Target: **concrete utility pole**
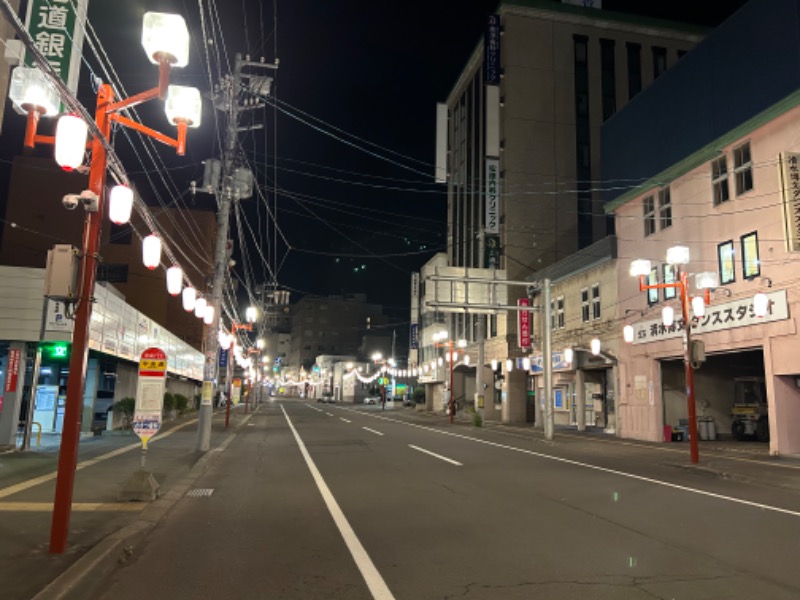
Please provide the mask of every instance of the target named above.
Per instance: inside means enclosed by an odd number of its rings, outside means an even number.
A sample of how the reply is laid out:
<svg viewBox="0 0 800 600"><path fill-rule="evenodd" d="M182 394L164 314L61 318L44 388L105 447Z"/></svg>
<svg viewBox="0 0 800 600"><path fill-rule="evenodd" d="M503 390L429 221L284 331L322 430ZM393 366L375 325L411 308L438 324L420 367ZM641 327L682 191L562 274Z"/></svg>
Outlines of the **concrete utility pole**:
<svg viewBox="0 0 800 600"><path fill-rule="evenodd" d="M228 113L227 127L219 181L215 181L214 175L204 177L204 182L208 182L218 200L217 229L210 303L214 310L212 323L206 327L204 346L204 380L198 418L196 449L203 452L210 450L211 424L217 379L219 343L218 334L222 308L223 289L229 262L228 247L229 215L232 203L236 200L252 195L252 173L247 169L237 168L238 117L241 111L265 106L256 99L268 94L271 78L243 74L243 67L248 66L276 69L278 64L256 63L242 60L241 54L236 54L233 74L226 77L220 86L220 96L214 99L218 109ZM244 108L239 103L239 95L243 90L248 94ZM246 78L247 84L242 83ZM248 129L261 127L255 126Z"/></svg>

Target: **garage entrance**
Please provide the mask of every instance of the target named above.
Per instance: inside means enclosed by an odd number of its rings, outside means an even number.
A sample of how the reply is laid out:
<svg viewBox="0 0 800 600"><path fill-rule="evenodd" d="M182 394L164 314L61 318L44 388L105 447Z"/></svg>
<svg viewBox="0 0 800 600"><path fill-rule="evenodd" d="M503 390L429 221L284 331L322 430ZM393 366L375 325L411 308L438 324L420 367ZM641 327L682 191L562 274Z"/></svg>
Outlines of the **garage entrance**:
<svg viewBox="0 0 800 600"><path fill-rule="evenodd" d="M755 428L758 418L742 433L743 410L739 409L742 400L757 405L757 396L761 394L765 374L763 350L756 349L708 355L705 363L694 373L696 405L698 420L698 436L701 441L708 439L733 440L734 422L736 426L737 438L749 441L757 441ZM683 360L661 360L662 394L665 426L681 427L687 424L687 403L685 387L685 374ZM734 403L739 414L734 416ZM766 405L762 409L766 415ZM765 441L762 430L761 439Z"/></svg>

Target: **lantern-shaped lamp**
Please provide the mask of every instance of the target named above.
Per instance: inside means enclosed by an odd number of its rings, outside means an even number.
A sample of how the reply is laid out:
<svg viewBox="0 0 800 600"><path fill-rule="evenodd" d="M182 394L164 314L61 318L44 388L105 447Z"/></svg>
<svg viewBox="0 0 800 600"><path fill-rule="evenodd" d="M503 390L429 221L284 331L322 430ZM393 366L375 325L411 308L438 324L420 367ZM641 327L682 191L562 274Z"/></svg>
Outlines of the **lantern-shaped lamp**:
<svg viewBox="0 0 800 600"><path fill-rule="evenodd" d="M764 292L756 293L753 299L753 308L754 312L757 317L763 317L767 315L769 307L769 297Z"/></svg>
<svg viewBox="0 0 800 600"><path fill-rule="evenodd" d="M183 270L178 266L169 267L166 272L167 290L170 295L175 296L179 295L181 292L183 280Z"/></svg>
<svg viewBox="0 0 800 600"><path fill-rule="evenodd" d="M674 246L667 249L666 256L666 262L671 265L684 265L688 263L690 259L690 251L688 247L684 246Z"/></svg>
<svg viewBox="0 0 800 600"><path fill-rule="evenodd" d="M250 323L254 323L257 318L257 310L255 306L249 306L245 312L246 321Z"/></svg>
<svg viewBox="0 0 800 600"><path fill-rule="evenodd" d="M133 190L125 185L117 185L112 188L110 193L109 208L109 218L115 225L122 225L128 223L130 219L133 203Z"/></svg>
<svg viewBox="0 0 800 600"><path fill-rule="evenodd" d="M467 353L466 355L465 353L463 361L465 365L469 366L470 362L470 357ZM413 373L414 377L416 374L417 373Z"/></svg>
<svg viewBox="0 0 800 600"><path fill-rule="evenodd" d="M160 264L161 256L161 241L159 237L153 234L144 237L142 246L143 252L143 260L144 264L148 269L153 270Z"/></svg>
<svg viewBox="0 0 800 600"><path fill-rule="evenodd" d="M177 68L185 67L188 63L189 57L189 33L184 19L179 15L154 12L148 12L144 14L142 33L142 44L148 57L155 65L163 61Z"/></svg>
<svg viewBox="0 0 800 600"><path fill-rule="evenodd" d="M207 304L204 309L203 320L206 325L212 325L214 318L214 306L210 304Z"/></svg>
<svg viewBox="0 0 800 600"><path fill-rule="evenodd" d="M505 364L506 368L506 372L510 372L509 373L513 370L513 362L511 359L507 359Z"/></svg>
<svg viewBox="0 0 800 600"><path fill-rule="evenodd" d="M600 353L601 345L601 341L597 338L593 338L590 343L591 351L593 355L597 355Z"/></svg>
<svg viewBox="0 0 800 600"><path fill-rule="evenodd" d="M55 143L55 160L64 170L69 171L73 170L80 166L83 162L85 152L88 129L87 124L78 116L71 114L66 114L59 118L56 128Z"/></svg>
<svg viewBox="0 0 800 600"><path fill-rule="evenodd" d="M523 370L528 371L530 370L531 366L531 361L529 357L524 357L522 361Z"/></svg>
<svg viewBox="0 0 800 600"><path fill-rule="evenodd" d="M662 319L664 326L668 327L672 326L674 322L674 309L670 306L665 306L662 310Z"/></svg>
<svg viewBox="0 0 800 600"><path fill-rule="evenodd" d="M205 313L205 309L207 302L205 298L201 296L196 298L194 310L196 318L203 318Z"/></svg>
<svg viewBox="0 0 800 600"><path fill-rule="evenodd" d="M165 112L169 122L173 124L184 123L189 127L196 128L200 126L202 113L202 98L200 92L197 88L184 86L170 85L168 88L167 97L165 103Z"/></svg>
<svg viewBox="0 0 800 600"><path fill-rule="evenodd" d="M491 367L492 371L497 371L498 366L498 362L497 359L492 359L490 365L491 363Z"/></svg>
<svg viewBox="0 0 800 600"><path fill-rule="evenodd" d="M650 274L651 270L651 261L643 259L639 259L631 262L630 268L629 272L631 276L646 276Z"/></svg>
<svg viewBox="0 0 800 600"><path fill-rule="evenodd" d="M185 311L190 312L194 311L197 296L195 288L188 286L183 289L182 294L182 304Z"/></svg>
<svg viewBox="0 0 800 600"><path fill-rule="evenodd" d="M695 317L703 317L705 314L705 299L701 296L693 297L691 302L692 304L693 313Z"/></svg>
<svg viewBox="0 0 800 600"><path fill-rule="evenodd" d="M21 112L35 111L48 116L55 116L59 111L60 98L56 90L41 70L31 67L18 66L13 71L9 87L9 97L12 101L14 108Z"/></svg>
<svg viewBox="0 0 800 600"><path fill-rule="evenodd" d="M632 343L634 339L634 328L630 325L626 325L623 329L623 338L626 343Z"/></svg>
<svg viewBox="0 0 800 600"><path fill-rule="evenodd" d="M574 354L574 352L572 348L566 348L564 352L564 357L566 362L570 364L573 362Z"/></svg>
<svg viewBox="0 0 800 600"><path fill-rule="evenodd" d="M443 365L443 361L442 357L439 357L437 361L438 365L441 366Z"/></svg>

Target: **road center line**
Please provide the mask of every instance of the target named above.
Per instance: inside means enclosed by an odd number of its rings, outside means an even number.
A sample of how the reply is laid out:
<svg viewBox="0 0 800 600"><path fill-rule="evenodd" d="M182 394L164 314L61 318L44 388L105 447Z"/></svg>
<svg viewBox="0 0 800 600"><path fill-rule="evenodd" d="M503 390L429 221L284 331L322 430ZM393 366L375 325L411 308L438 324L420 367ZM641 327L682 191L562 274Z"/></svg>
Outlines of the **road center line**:
<svg viewBox="0 0 800 600"><path fill-rule="evenodd" d="M462 463L456 461L433 452L419 447L411 444L409 444L409 447L416 450L434 457L457 466L463 466Z"/></svg>
<svg viewBox="0 0 800 600"><path fill-rule="evenodd" d="M393 595L353 530L306 448L284 407L281 404L281 409L324 501L347 546L373 597L378 600L395 600Z"/></svg>
<svg viewBox="0 0 800 600"><path fill-rule="evenodd" d="M362 428L372 433L377 435L382 436L385 434L381 432L370 428L368 427L364 427Z"/></svg>
<svg viewBox="0 0 800 600"><path fill-rule="evenodd" d="M344 422L348 423L352 423L352 421L342 417L340 417L340 421L341 420Z"/></svg>

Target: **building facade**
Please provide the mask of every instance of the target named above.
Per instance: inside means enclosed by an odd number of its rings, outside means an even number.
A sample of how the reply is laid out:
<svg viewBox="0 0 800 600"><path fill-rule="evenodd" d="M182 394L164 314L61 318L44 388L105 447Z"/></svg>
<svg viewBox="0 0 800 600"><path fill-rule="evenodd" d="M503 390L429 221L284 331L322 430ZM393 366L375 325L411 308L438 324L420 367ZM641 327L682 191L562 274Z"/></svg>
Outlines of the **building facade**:
<svg viewBox="0 0 800 600"><path fill-rule="evenodd" d="M632 189L612 194L607 209L615 215L620 260L651 259L646 285L675 282L679 271L665 260L666 250L674 245L688 247L690 260L682 269L690 274L712 272L720 280L703 311L688 314L693 338L703 343L706 357L693 356L697 416L718 435L769 439L771 454L800 453L800 382L798 320L800 301L795 290L800 269L800 222L800 2L795 0L752 0L721 26L671 72L605 126L603 136L606 181L618 180L623 174L642 183ZM680 316L679 296L674 288L640 290L638 279L624 275L619 282L620 312L634 328L633 343L621 347L618 425L621 436L655 441L665 439L669 431L686 423L689 415L683 359L685 322ZM742 431L742 412L751 408L759 412L754 430ZM769 305L765 316L757 316L753 297L764 293ZM662 308L673 307L677 321L670 327L662 321ZM690 276L690 296L703 296Z"/></svg>
<svg viewBox="0 0 800 600"><path fill-rule="evenodd" d="M509 280L520 280L610 234L608 220L602 209L602 196L593 182L600 179L600 129L603 122L660 77L703 37L703 29L601 10L539 0L520 0L501 3L487 30L487 37L477 45L446 101L446 175L448 198L448 262L450 266L504 269ZM516 351L516 323L512 313L484 316L469 313L452 316L448 327L454 335L474 343L481 321L486 320L486 361L519 357ZM526 413L526 380L521 374L511 374L508 383L508 410L503 413L503 420L522 420ZM524 295L524 287L509 288L511 302Z"/></svg>

